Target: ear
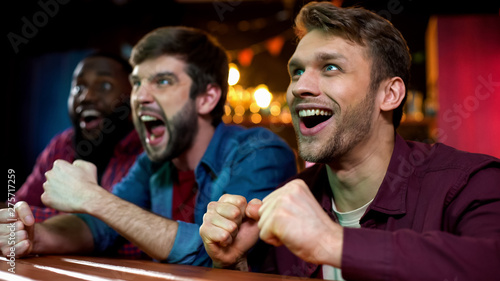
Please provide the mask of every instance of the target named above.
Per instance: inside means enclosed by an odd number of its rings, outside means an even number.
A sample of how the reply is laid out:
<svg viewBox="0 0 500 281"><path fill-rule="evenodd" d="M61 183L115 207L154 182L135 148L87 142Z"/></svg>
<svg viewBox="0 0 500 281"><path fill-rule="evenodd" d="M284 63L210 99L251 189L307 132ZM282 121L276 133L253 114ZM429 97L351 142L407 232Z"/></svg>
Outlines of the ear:
<svg viewBox="0 0 500 281"><path fill-rule="evenodd" d="M384 94L382 102L380 105L380 109L383 111L390 111L396 109L401 103L405 95L405 86L403 80L399 77L393 77L387 81L387 84L384 89Z"/></svg>
<svg viewBox="0 0 500 281"><path fill-rule="evenodd" d="M207 87L205 92L201 94L196 97L196 104L198 113L202 115L210 114L215 107L219 101L221 97L221 90L219 86L214 84L209 84Z"/></svg>

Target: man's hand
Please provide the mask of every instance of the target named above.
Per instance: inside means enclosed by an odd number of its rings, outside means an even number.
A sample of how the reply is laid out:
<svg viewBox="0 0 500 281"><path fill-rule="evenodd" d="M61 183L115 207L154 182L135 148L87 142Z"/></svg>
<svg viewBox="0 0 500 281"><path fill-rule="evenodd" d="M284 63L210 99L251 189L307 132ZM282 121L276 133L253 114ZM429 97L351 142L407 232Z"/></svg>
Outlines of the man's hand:
<svg viewBox="0 0 500 281"><path fill-rule="evenodd" d="M212 259L215 267L236 268L243 270L247 269L246 256L246 252L257 242L259 230L255 219L258 219L257 208L260 207L260 200L254 199L247 204L246 200L243 196L225 194L216 202L209 203L207 210L203 218L203 223L200 228L200 234L207 252Z"/></svg>
<svg viewBox="0 0 500 281"><path fill-rule="evenodd" d="M13 208L0 209L0 248L2 255L8 257L15 255L15 257L25 256L31 253L33 248L34 226L35 220L29 205L25 202L22 201L15 204Z"/></svg>
<svg viewBox="0 0 500 281"><path fill-rule="evenodd" d="M284 245L296 255L305 261L320 264L328 264L340 268L341 262L343 231L342 227L331 220L319 204L304 181L297 179L286 184L269 195L263 200L263 204L259 211L260 218L258 222L258 226L260 230L260 238L264 241L275 246Z"/></svg>
<svg viewBox="0 0 500 281"><path fill-rule="evenodd" d="M97 170L95 164L81 160L76 160L71 164L63 160L56 160L53 165L52 169L45 173L46 181L43 185L45 191L41 197L43 204L64 212L85 212L84 208L98 198L100 198L99 193L105 191L97 183Z"/></svg>

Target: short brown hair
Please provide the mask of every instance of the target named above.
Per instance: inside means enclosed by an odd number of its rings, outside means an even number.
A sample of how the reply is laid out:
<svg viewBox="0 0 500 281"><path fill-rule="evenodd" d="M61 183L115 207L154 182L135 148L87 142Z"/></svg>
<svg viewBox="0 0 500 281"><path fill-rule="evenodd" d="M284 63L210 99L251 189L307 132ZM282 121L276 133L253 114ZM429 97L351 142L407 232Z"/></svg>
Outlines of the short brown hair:
<svg viewBox="0 0 500 281"><path fill-rule="evenodd" d="M320 30L326 33L342 37L355 43L361 46L368 46L368 55L372 57L371 77L371 89L376 89L384 79L396 76L402 78L407 90L410 74L411 56L406 42L401 34L390 22L378 15L372 12L362 8L339 8L328 2L310 2L303 7L300 12L295 21L295 31L300 40L307 33L313 30ZM393 112L393 124L396 129L399 125L401 120L404 104L406 100L406 90L405 96L400 105Z"/></svg>
<svg viewBox="0 0 500 281"><path fill-rule="evenodd" d="M187 66L186 72L194 82L189 93L192 99L205 91L208 85L214 84L220 87L221 91L221 96L218 103L211 113L213 126L217 126L221 122L224 111L224 106L226 99L228 87L228 72L229 70L227 53L214 37L202 30L188 27L177 26L175 27L163 27L155 29L144 36L134 47L131 54L130 63L134 66L139 64L149 59L153 59L165 55L170 55L177 56L186 62Z"/></svg>

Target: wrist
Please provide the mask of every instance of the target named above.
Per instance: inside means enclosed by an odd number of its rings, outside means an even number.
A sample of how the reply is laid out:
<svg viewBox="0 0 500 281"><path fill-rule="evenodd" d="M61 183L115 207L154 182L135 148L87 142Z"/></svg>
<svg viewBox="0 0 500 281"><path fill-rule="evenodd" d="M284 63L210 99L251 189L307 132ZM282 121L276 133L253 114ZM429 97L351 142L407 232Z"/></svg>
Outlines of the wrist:
<svg viewBox="0 0 500 281"><path fill-rule="evenodd" d="M317 264L327 264L339 268L341 267L344 228L337 224L335 224L333 229L330 230L327 235L323 235L320 241L320 248L322 249L317 250L318 256Z"/></svg>
<svg viewBox="0 0 500 281"><path fill-rule="evenodd" d="M99 217L99 213L103 211L108 206L113 203L112 199L113 195L109 192L99 186L98 185L94 192L90 193L92 195L82 204L81 208L82 212L98 217Z"/></svg>

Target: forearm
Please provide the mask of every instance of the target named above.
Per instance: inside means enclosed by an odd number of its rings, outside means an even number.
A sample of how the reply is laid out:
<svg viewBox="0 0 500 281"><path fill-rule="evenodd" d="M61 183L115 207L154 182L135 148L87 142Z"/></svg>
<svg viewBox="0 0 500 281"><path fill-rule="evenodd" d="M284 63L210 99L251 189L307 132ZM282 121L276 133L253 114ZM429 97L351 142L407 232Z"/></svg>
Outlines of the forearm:
<svg viewBox="0 0 500 281"><path fill-rule="evenodd" d="M104 222L125 238L136 245L143 251L153 258L159 260L163 260L167 258L173 246L177 232L178 223L163 217L158 216L135 205L119 198L109 193L105 193L99 200L89 205L88 213L96 217Z"/></svg>
<svg viewBox="0 0 500 281"><path fill-rule="evenodd" d="M86 253L91 253L93 250L93 237L87 225L78 217L71 215L59 215L51 218L42 223L35 224L35 235L33 243L33 254L62 254L77 253L81 254Z"/></svg>

